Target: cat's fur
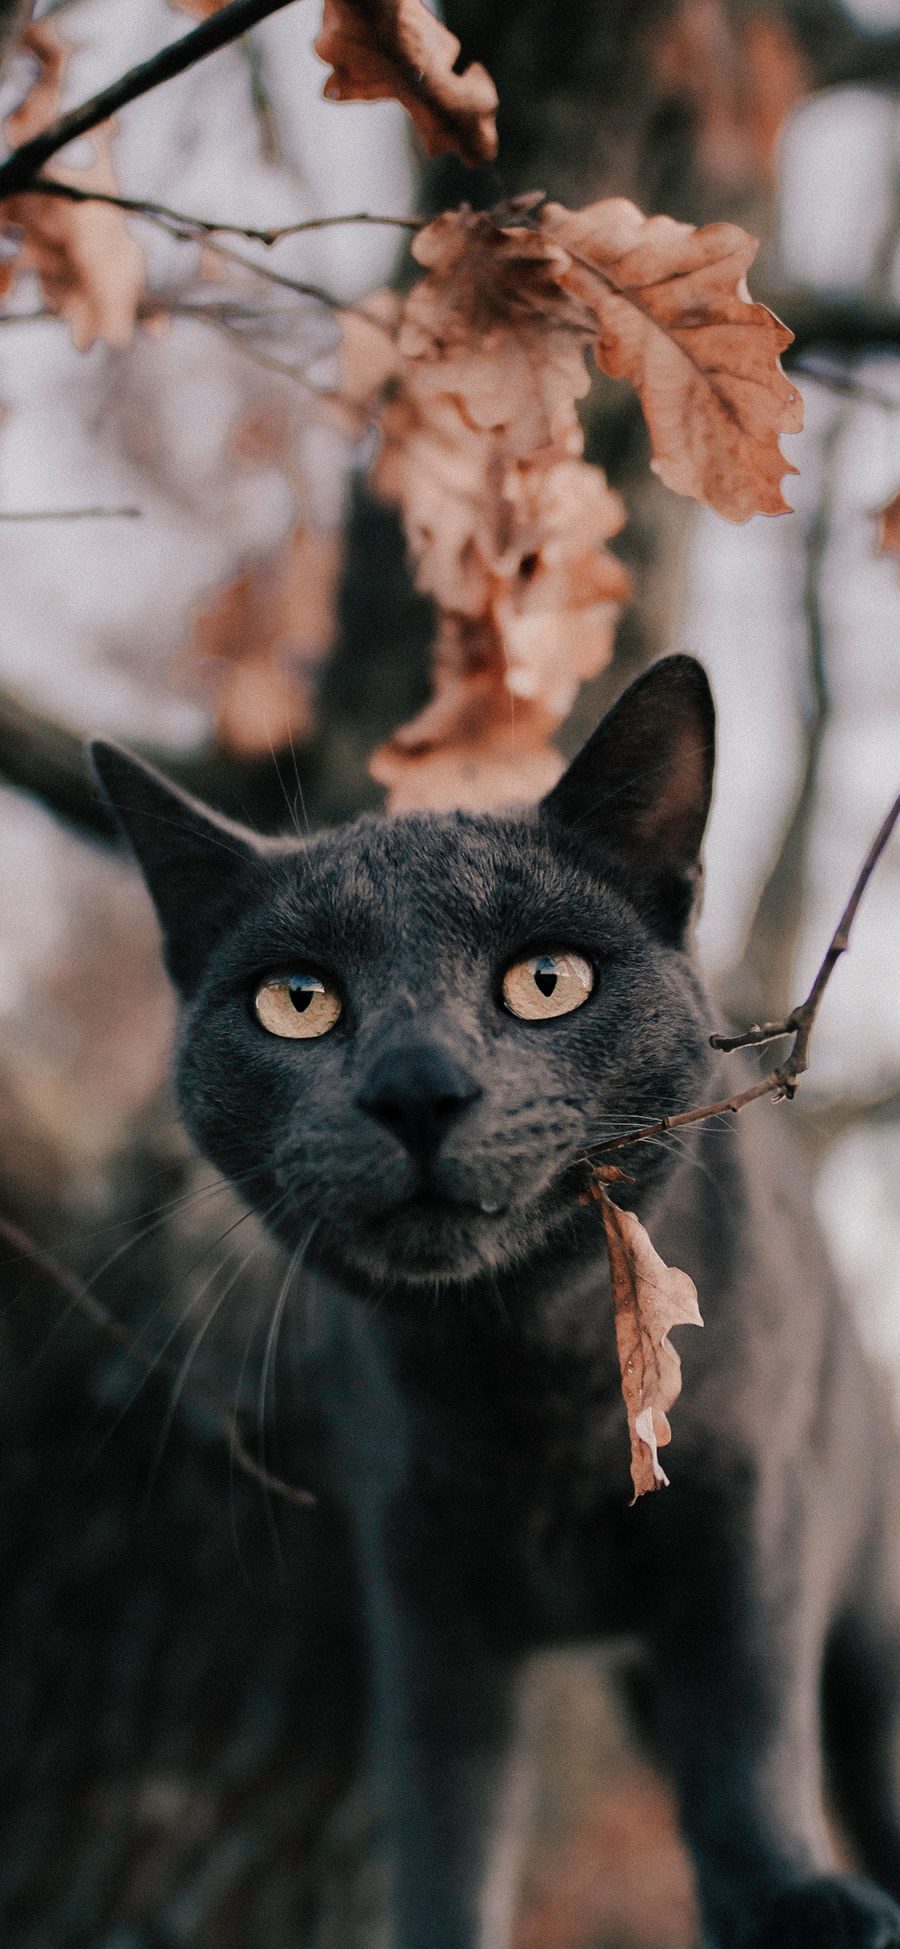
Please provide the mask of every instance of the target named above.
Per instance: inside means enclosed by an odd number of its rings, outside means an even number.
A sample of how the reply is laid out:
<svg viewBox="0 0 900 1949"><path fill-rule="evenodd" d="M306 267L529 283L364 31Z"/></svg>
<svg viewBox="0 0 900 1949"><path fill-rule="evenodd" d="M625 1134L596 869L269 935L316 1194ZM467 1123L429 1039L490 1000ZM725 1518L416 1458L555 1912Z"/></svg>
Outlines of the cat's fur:
<svg viewBox="0 0 900 1949"><path fill-rule="evenodd" d="M170 970L183 1000L177 1071L184 1119L202 1150L228 1173L255 1171L247 1196L314 1271L320 1325L311 1360L331 1437L322 1479L348 1507L366 1592L379 1746L397 1843L397 1949L504 1949L515 1893L517 1683L525 1658L538 1647L628 1632L647 1645L646 1713L676 1785L709 1944L861 1949L900 1945L900 1633L888 1421L835 1292L777 1114L765 1109L627 1153L635 1184L626 1192L663 1256L697 1281L706 1327L680 1336L685 1389L675 1411L670 1490L629 1507L627 1452L604 1249L596 1213L583 1204L585 1146L720 1089L707 1039L711 1018L685 945L712 773L713 713L705 676L690 658L668 658L630 688L535 815L374 817L306 841L261 842L191 802L114 747L96 748L98 774L137 852L160 915ZM512 959L550 943L578 949L598 970L594 994L577 1012L535 1025L503 1010L498 983ZM319 1041L267 1036L252 1015L253 988L269 970L311 966L339 983L345 1014ZM831 1765L866 1867L879 1883L835 1876L821 1810L823 1689L835 1700Z"/></svg>

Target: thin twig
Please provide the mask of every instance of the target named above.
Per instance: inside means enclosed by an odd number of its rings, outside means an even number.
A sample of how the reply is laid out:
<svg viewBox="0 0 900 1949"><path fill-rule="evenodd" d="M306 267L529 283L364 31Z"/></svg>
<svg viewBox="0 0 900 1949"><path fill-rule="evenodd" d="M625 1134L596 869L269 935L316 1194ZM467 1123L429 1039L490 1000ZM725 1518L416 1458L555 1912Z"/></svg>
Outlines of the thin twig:
<svg viewBox="0 0 900 1949"><path fill-rule="evenodd" d="M186 70L288 4L293 0L231 0L230 4L144 62L128 70L118 80L60 118L14 151L0 167L0 200L29 187L41 166L71 141L89 132L130 102Z"/></svg>
<svg viewBox="0 0 900 1949"><path fill-rule="evenodd" d="M179 1365L162 1354L154 1355L137 1343L125 1325L114 1317L76 1274L7 1219L0 1217L0 1236L17 1254L45 1276L61 1297L139 1365L148 1376L160 1372L181 1380ZM301 1507L315 1506L317 1499L311 1492L296 1487L269 1472L250 1452L238 1431L233 1411L201 1384L193 1382L191 1392L211 1418L226 1442L232 1457L247 1474L264 1487Z"/></svg>
<svg viewBox="0 0 900 1949"><path fill-rule="evenodd" d="M68 521L103 518L140 518L143 511L138 506L101 506L55 509L0 511L0 522L14 523L23 522Z"/></svg>
<svg viewBox="0 0 900 1949"><path fill-rule="evenodd" d="M202 238L218 234L235 236L270 247L287 238L313 231L348 225L362 225L394 227L414 232L421 230L427 219L360 212L314 217L279 226L262 228L231 222L206 219L182 212L151 199L131 198L39 177L29 187L29 193L51 196L78 203L98 202L113 207L125 213L163 224L175 235Z"/></svg>
<svg viewBox="0 0 900 1949"><path fill-rule="evenodd" d="M781 1022L759 1023L738 1036L710 1036L711 1046L724 1052L759 1045L782 1036L794 1035L794 1043L787 1060L758 1083L729 1097L662 1119L590 1148L588 1154L592 1160L630 1145L652 1139L671 1130L729 1112L736 1113L750 1102L769 1095L788 1100L794 1096L803 1073L808 1069L810 1042L815 1020L827 986L839 958L848 948L850 931L861 900L876 865L900 817L900 798L898 794L870 847L806 999Z"/></svg>

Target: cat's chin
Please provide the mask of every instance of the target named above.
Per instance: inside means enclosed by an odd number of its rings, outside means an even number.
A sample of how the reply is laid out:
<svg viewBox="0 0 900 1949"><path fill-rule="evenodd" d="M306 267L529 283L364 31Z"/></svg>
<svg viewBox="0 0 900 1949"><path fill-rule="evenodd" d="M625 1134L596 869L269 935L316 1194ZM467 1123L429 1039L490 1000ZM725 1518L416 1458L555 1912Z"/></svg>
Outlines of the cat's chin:
<svg viewBox="0 0 900 1949"><path fill-rule="evenodd" d="M498 1205L486 1199L478 1204L434 1197L411 1197L345 1229L331 1242L323 1229L319 1242L320 1254L330 1269L350 1283L383 1293L400 1288L424 1290L469 1285L511 1269L542 1252L560 1221L571 1224L571 1213L561 1214L558 1204L546 1205L543 1199L531 1207Z"/></svg>

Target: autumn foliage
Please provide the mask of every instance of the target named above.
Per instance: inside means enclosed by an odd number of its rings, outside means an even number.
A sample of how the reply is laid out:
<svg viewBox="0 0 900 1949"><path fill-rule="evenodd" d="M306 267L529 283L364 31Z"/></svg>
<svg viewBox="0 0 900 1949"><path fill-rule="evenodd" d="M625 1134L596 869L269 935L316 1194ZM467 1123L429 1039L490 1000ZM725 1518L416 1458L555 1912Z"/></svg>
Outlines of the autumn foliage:
<svg viewBox="0 0 900 1949"><path fill-rule="evenodd" d="M801 427L801 400L778 362L792 335L745 287L757 243L732 222L696 227L610 197L573 211L535 192L490 211L458 207L417 228L411 251L420 275L402 300L385 293L343 315L338 382L321 406L351 434L374 423L379 433L369 478L376 493L399 509L416 584L435 604L433 698L373 754L372 770L394 808L480 806L539 797L561 767L554 737L582 684L607 665L631 578L612 546L628 512L600 469L586 460L579 408L596 370L635 389L647 425L653 468L664 485L735 522L786 511L781 479L794 470L779 441ZM315 672L330 645L339 562L339 542L299 524L271 560L249 562L195 617L187 665L213 674L217 736L231 751L254 752L307 735L315 708ZM405 106L425 150L484 164L497 154L496 88L482 65L459 66L460 43L420 0L327 0L315 49L328 69L323 91L331 101L395 98ZM26 188L0 207L13 252L4 273L6 291L28 269L36 275L46 307L68 320L77 346L128 344L144 297L144 260L114 199L109 125L93 128L93 164L44 174L99 197L85 203ZM680 1363L667 1338L672 1326L700 1322L696 1293L687 1275L662 1265L637 1217L618 1209L599 1180L594 1184L606 1233L636 1496L666 1481L657 1457L680 1386ZM18 145L59 117L67 51L53 25L27 28L22 45L38 65L30 91L5 128ZM715 7L699 11L685 0L659 43L657 61L682 79L696 57L715 65ZM719 90L705 89L706 108L751 145L772 143L751 105L728 97L724 69ZM787 101L804 83L772 37L755 54L775 65ZM219 12L219 0L175 0L198 19ZM883 546L893 546L894 509L884 511Z"/></svg>
<svg viewBox="0 0 900 1949"><path fill-rule="evenodd" d="M382 444L371 475L377 490L400 506L418 584L434 598L441 616L435 663L436 702L375 755L372 767L396 806L499 802L532 796L552 782L556 760L548 738L570 708L578 685L609 661L619 604L628 598L628 576L606 545L624 523L625 511L598 468L585 463L576 401L588 391L587 352L601 371L634 385L646 417L657 471L666 484L736 521L786 510L780 480L791 467L779 448L779 435L802 425L802 402L778 363L791 335L764 306L751 304L743 283L756 243L733 224L698 229L661 217L646 220L632 204L614 198L575 212L535 197L492 213L447 212L419 234L411 248L426 273L405 302L397 339L398 363L382 415Z"/></svg>
<svg viewBox="0 0 900 1949"><path fill-rule="evenodd" d="M0 206L3 222L20 234L19 249L3 269L0 290L9 290L24 270L34 271L48 308L69 320L75 345L83 351L102 338L114 348L129 344L144 283L143 254L126 229L122 213L100 202L80 203L24 192ZM28 27L21 44L38 62L38 76L24 103L6 121L4 133L16 147L46 128L59 115L67 49L50 21ZM54 179L87 191L116 192L111 156L112 127L108 123L92 131L95 159L89 167L76 170L58 168L48 172Z"/></svg>

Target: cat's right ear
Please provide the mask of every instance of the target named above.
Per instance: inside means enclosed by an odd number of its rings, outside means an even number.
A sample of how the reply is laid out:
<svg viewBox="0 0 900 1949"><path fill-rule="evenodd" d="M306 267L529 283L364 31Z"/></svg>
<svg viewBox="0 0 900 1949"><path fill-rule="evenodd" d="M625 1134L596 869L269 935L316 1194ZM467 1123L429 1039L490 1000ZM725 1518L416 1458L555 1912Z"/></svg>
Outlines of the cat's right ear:
<svg viewBox="0 0 900 1949"><path fill-rule="evenodd" d="M667 937L679 942L690 917L700 873L700 849L709 810L714 768L715 718L710 686L700 663L687 655L672 655L650 666L620 697L541 805L543 816L567 830L589 849L609 850L635 871L650 898L650 909Z"/></svg>
<svg viewBox="0 0 900 1949"><path fill-rule="evenodd" d="M166 963L173 980L183 995L189 995L200 980L212 943L225 921L246 871L261 856L262 848L250 833L215 812L166 779L151 766L114 744L98 741L89 747L96 779L116 821L131 844L156 907L163 933Z"/></svg>

